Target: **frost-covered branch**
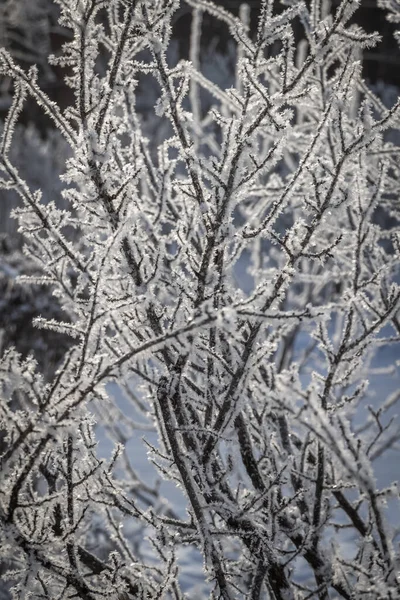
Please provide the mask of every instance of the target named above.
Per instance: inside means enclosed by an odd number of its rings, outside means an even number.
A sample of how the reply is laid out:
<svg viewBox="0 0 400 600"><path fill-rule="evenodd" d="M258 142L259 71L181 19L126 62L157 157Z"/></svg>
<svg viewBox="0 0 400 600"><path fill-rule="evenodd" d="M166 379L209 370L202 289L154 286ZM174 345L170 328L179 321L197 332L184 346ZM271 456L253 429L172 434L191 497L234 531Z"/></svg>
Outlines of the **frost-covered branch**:
<svg viewBox="0 0 400 600"><path fill-rule="evenodd" d="M277 13L271 0L261 2L256 32L251 31L248 10L242 7L239 19L210 1L186 2L193 10L188 63L173 56L173 20L180 3L174 0L80 0L74 3L58 0L62 25L72 33L61 55L51 60L66 70L74 101L64 112L40 89L34 70L24 71L4 49L0 55L0 72L13 80L13 96L0 141L1 188L17 193L22 204L13 212L39 274L35 280L57 297L63 317L37 315L34 325L70 338L69 349L49 382L39 372L33 360L8 349L0 362L0 429L2 436L0 507L1 561L7 558L14 597L55 598L182 598L196 594L185 582L184 552L199 552L205 574L200 597L262 600L398 598L398 554L390 506L399 499L395 484L384 487L376 479L375 464L398 444L399 428L391 410L399 397L384 389L373 399L373 373L387 343L397 348L400 328L399 229L394 199L399 190L398 147L387 138L399 125L399 101L387 110L362 80L359 56L375 40L350 23L357 3L345 0L331 13L326 2L294 3ZM72 149L62 177L64 205L62 210L27 183L13 161L18 121L28 94L37 101ZM203 60L203 25L211 17L228 26L237 58L230 87L220 85ZM147 116L140 107L149 89L154 95ZM298 45L292 29L301 22L303 40ZM395 354L382 366L395 370ZM185 495L180 505L174 505L179 488Z"/></svg>

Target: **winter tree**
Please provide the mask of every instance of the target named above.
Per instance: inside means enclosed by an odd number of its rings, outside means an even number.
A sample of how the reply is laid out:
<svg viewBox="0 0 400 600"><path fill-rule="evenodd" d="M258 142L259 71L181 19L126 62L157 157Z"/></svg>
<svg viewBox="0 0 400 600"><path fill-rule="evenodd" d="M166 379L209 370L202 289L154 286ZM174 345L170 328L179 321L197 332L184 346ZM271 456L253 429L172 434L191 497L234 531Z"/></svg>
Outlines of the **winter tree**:
<svg viewBox="0 0 400 600"><path fill-rule="evenodd" d="M0 501L0 557L13 598L151 599L172 598L303 600L309 599L384 600L400 598L398 530L393 529L389 509L400 499L395 480L386 487L377 485L375 464L399 446L398 420L389 418L400 393L381 389L378 401L372 398L370 379L378 369L387 379L395 373L400 329L399 252L399 149L387 136L398 127L400 102L386 108L362 80L362 50L380 41L351 23L358 1L342 0L332 10L327 0L260 2L257 32L251 34L248 8L242 7L239 19L209 0L185 0L192 10L189 60L172 59L168 51L178 0L56 0L61 12L60 24L72 33L60 56L48 59L64 69L75 100L64 112L38 86L36 69L23 70L5 49L0 54L1 74L13 80L13 98L0 138L1 187L18 194L22 203L14 210L29 258L37 263L36 273L18 280L54 294L63 312L59 320L42 313L34 325L70 337L70 344L52 380L45 379L31 357L23 358L10 348L2 356L0 417L2 441ZM27 98L35 99L68 144L71 152L62 177L65 209L30 186L14 162L16 125ZM236 47L236 81L227 89L207 77L202 57L202 21L206 15L223 23ZM165 500L163 485L151 486L135 467L144 454L161 479L181 489L188 503L183 514ZM185 588L180 557L195 546L202 555L206 593ZM150 140L136 101L150 83L157 92L152 118L161 134ZM104 430L116 443L111 458L102 460L98 443ZM129 453L129 440L138 435L144 437L139 454ZM383 7L395 21L399 2L386 0ZM393 347L386 364L376 363L381 348Z"/></svg>

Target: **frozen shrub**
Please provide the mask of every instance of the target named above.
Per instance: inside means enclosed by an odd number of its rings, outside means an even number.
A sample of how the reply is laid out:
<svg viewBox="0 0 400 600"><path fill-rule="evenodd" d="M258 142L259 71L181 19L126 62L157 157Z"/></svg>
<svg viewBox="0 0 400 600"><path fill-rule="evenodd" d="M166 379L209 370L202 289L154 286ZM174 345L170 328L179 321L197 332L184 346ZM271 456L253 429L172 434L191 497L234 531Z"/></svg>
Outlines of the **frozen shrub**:
<svg viewBox="0 0 400 600"><path fill-rule="evenodd" d="M18 194L24 205L15 212L28 249L44 275L31 280L51 288L68 319L36 318L35 325L71 336L71 345L51 383L44 382L31 359L24 361L10 348L1 363L1 426L7 444L1 460L0 516L1 554L16 598L183 598L180 550L195 545L202 554L211 599L394 599L400 595L397 531L392 531L387 508L399 499L395 481L383 490L375 481L374 464L399 441L397 422L386 417L400 395L391 392L372 405L368 377L375 371L380 347L399 344L399 230L396 203L399 193L399 147L383 138L386 131L399 126L399 101L387 109L362 81L359 56L379 38L349 24L358 2L342 0L332 12L325 0L290 1L278 15L271 0L261 1L257 33L250 36L244 8L239 19L207 0L186 0L193 9L190 61L166 59L176 0L59 0L61 24L73 33L57 63L66 68L76 102L65 113L41 91L33 70L23 71L4 50L0 59L1 71L14 80L14 93L0 145L1 186ZM66 209L59 208L26 183L10 157L16 123L27 95L36 99L72 149L63 178ZM236 86L227 90L206 78L199 55L202 15L205 11L226 24L237 48ZM134 468L140 457L128 454L129 441L138 429L157 427L158 439L142 447L162 478L178 484L187 498L187 515L176 514L163 499L163 489L149 487ZM135 101L141 76L153 76L159 90L153 113L163 131L156 144L145 137ZM96 450L95 416L118 443L110 460L101 460ZM374 217L378 208L392 216L393 228L382 228ZM301 22L304 39L296 47L292 27ZM112 398L113 381L124 394L124 407ZM387 378L396 366L395 353L383 367Z"/></svg>

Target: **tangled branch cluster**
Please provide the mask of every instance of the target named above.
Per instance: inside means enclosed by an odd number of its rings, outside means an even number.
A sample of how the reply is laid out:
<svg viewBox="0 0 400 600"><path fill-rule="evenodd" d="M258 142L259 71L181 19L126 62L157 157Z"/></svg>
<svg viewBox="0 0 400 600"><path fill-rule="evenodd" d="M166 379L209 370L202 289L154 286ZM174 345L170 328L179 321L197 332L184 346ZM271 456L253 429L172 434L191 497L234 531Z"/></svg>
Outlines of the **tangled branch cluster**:
<svg viewBox="0 0 400 600"><path fill-rule="evenodd" d="M73 32L61 55L50 60L65 69L76 101L64 112L39 88L35 69L23 70L5 49L0 56L1 74L13 80L13 101L4 125L0 145L1 187L18 193L23 204L14 211L28 251L43 273L29 279L34 285L48 286L61 305L66 321L38 318L35 325L70 336L72 342L52 381L44 381L32 359L24 360L11 348L1 358L0 428L4 439L0 475L0 554L16 599L184 598L179 549L195 545L202 553L210 598L392 600L400 597L398 540L387 517L387 501L400 498L396 484L381 490L375 482L374 462L398 443L399 429L386 416L399 394L382 397L378 408L371 406L368 377L380 346L399 342L399 147L387 140L387 131L399 128L400 102L387 109L363 82L359 59L363 49L379 40L349 23L358 2L343 0L332 12L325 0L289 1L276 13L273 0L261 1L256 34L250 32L245 9L238 19L209 0L186 0L193 9L190 60L172 63L167 53L178 0L58 0L62 25ZM63 178L66 209L42 200L41 192L31 189L10 158L14 129L28 95L42 107L72 149ZM236 86L224 90L204 75L200 49L204 14L227 26L237 51ZM157 428L158 442L141 446L162 477L181 487L187 500L186 516L179 515L137 473L127 447L138 426ZM145 137L134 99L150 77L160 90L153 117L166 133L157 145ZM96 419L117 443L110 461L98 458ZM122 411L110 393L110 382L116 382L132 412ZM296 43L292 27L301 23L303 41ZM399 7L393 0L383 4L394 13Z"/></svg>

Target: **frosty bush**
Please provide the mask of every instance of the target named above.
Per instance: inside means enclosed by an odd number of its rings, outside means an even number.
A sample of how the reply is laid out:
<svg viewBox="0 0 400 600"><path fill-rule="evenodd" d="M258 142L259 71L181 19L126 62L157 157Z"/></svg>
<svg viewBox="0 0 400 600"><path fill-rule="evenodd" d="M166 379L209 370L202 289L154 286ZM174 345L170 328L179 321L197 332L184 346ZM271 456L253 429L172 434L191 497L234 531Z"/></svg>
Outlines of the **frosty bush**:
<svg viewBox="0 0 400 600"><path fill-rule="evenodd" d="M15 598L85 599L184 598L179 550L195 546L201 551L211 599L393 599L400 598L398 531L392 531L387 509L400 497L395 483L381 490L374 478L374 463L399 442L398 425L386 416L400 395L383 391L373 405L368 379L378 366L387 378L396 368L395 352L385 366L377 362L380 347L398 343L400 333L398 276L400 244L398 214L400 148L387 141L386 132L399 127L399 102L387 110L361 80L361 51L379 40L349 23L358 2L343 0L332 12L325 0L289 1L276 13L273 0L261 1L256 35L250 35L246 9L239 19L207 0L186 0L193 9L190 61L166 59L177 0L59 0L61 23L74 34L56 61L66 70L76 101L65 113L39 89L34 68L24 72L4 49L1 54L1 72L14 80L14 95L1 140L1 187L18 193L24 205L15 211L29 253L42 270L32 283L49 286L66 315L62 322L41 316L35 325L69 335L73 342L52 381L44 381L31 358L24 361L10 348L1 362L1 427L5 448L1 461L0 515L2 560ZM37 101L72 148L63 179L68 210L42 201L42 192L31 189L10 158L15 126L28 95ZM203 13L223 22L237 46L236 86L227 90L206 78L200 50ZM180 515L162 498L163 491L141 480L127 448L136 431L157 426L158 442L141 445L161 477L181 487L187 499L187 516ZM150 76L159 86L153 117L165 133L154 141L145 138L134 100ZM111 459L99 459L96 437L103 427L116 442ZM304 39L296 46L292 26L301 23ZM110 392L117 386L124 394L124 411Z"/></svg>

